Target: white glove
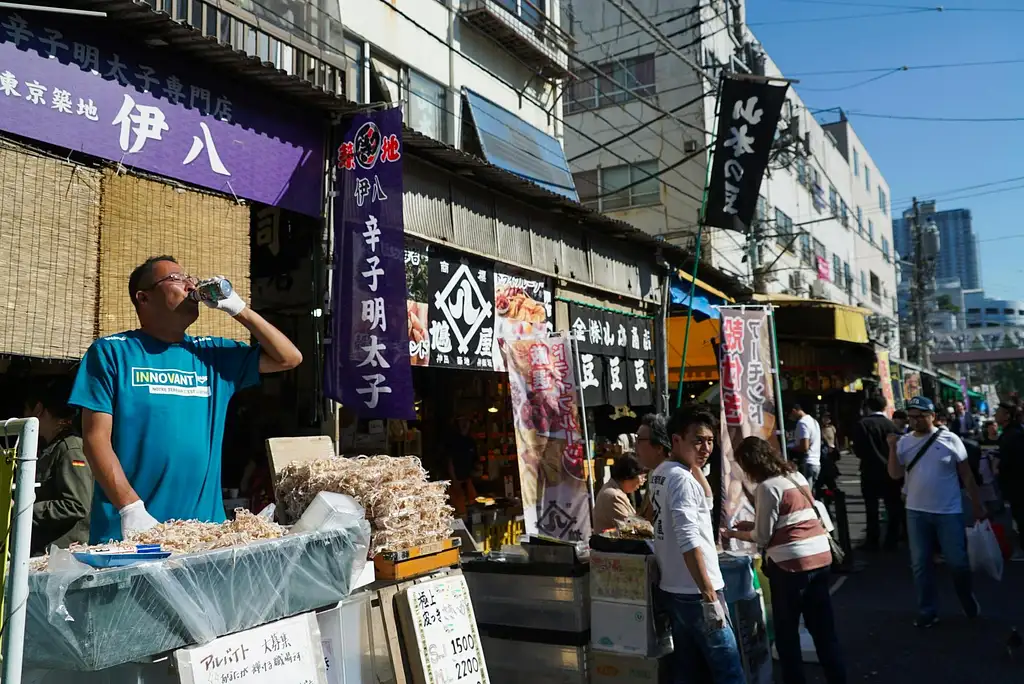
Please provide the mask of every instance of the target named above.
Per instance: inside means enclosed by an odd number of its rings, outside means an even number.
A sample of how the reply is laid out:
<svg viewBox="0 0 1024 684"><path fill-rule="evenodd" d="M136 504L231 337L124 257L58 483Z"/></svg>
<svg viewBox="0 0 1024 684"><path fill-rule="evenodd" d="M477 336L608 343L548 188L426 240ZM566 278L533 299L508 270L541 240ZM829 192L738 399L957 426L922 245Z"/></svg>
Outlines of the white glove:
<svg viewBox="0 0 1024 684"><path fill-rule="evenodd" d="M717 600L713 602L702 601L703 618L706 626L713 631L718 631L724 629L727 624L725 613L721 601Z"/></svg>
<svg viewBox="0 0 1024 684"><path fill-rule="evenodd" d="M159 524L157 520L147 512L144 502L140 499L120 509L119 512L121 519L122 539L127 540L133 535L150 529Z"/></svg>
<svg viewBox="0 0 1024 684"><path fill-rule="evenodd" d="M234 289L231 295L224 299L217 301L203 300L208 307L223 311L234 317L239 315L245 308L246 304ZM214 280L225 280L225 276L215 276Z"/></svg>

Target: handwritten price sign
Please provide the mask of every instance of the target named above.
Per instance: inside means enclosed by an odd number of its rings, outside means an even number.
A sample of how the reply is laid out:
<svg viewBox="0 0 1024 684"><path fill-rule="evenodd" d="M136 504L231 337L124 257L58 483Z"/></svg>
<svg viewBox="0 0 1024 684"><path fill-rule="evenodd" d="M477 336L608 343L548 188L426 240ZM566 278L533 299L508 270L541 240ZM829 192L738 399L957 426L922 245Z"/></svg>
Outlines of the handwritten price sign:
<svg viewBox="0 0 1024 684"><path fill-rule="evenodd" d="M411 625L415 638L422 675L421 680L427 684L488 684L489 680L468 588L463 576L458 575L416 585L406 592Z"/></svg>

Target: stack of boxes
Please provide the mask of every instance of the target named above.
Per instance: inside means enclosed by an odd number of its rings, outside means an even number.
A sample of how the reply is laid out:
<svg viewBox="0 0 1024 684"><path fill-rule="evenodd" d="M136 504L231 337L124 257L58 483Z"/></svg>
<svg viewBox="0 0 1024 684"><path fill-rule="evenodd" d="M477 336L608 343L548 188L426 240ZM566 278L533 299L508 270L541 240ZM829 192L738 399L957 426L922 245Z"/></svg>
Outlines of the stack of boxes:
<svg viewBox="0 0 1024 684"><path fill-rule="evenodd" d="M658 582L658 567L653 555L591 551L591 641L590 684L656 684L667 681L668 665L666 657L671 651L671 638L667 618L656 610L654 592Z"/></svg>

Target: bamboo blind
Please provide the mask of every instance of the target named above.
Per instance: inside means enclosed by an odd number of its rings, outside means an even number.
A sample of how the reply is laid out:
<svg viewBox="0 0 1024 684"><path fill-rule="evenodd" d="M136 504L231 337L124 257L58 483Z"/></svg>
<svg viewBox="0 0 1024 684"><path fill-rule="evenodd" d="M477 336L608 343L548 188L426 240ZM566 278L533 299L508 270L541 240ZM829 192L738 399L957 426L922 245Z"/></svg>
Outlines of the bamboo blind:
<svg viewBox="0 0 1024 684"><path fill-rule="evenodd" d="M189 274L202 278L220 275L227 277L243 299L248 300L250 292L250 209L232 201L197 192L183 190L161 183L107 170L104 174L100 214L101 233L100 237L99 320L100 336L138 328L136 313L128 295L128 281L131 271L150 256L173 255ZM248 331L225 314L201 306L200 318L188 331L193 336L211 335L249 341Z"/></svg>
<svg viewBox="0 0 1024 684"><path fill-rule="evenodd" d="M79 359L94 338L97 297L97 270L100 174L95 170L25 151L5 142L0 142L0 312L0 353L58 359Z"/></svg>

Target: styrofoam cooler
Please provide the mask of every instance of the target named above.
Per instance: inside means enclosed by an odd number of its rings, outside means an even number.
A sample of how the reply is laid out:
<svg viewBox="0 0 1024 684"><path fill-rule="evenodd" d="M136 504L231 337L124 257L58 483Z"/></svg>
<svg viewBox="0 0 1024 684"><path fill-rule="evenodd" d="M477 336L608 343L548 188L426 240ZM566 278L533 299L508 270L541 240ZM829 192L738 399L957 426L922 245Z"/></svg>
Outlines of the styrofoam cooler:
<svg viewBox="0 0 1024 684"><path fill-rule="evenodd" d="M654 589L659 579L657 561L653 555L628 554L591 551L591 646L593 650L636 656L659 656L671 650L671 638L667 618L657 610Z"/></svg>
<svg viewBox="0 0 1024 684"><path fill-rule="evenodd" d="M326 666L328 684L361 684L391 681L395 678L387 647L386 638L382 631L375 632L372 616L372 605L373 593L365 592L353 595L343 600L333 608L318 613L317 617Z"/></svg>
<svg viewBox="0 0 1024 684"><path fill-rule="evenodd" d="M590 667L590 684L668 684L671 677L670 654L659 658L636 656L629 656L598 651L592 651L589 663Z"/></svg>

